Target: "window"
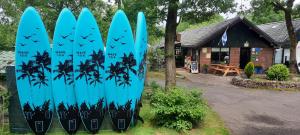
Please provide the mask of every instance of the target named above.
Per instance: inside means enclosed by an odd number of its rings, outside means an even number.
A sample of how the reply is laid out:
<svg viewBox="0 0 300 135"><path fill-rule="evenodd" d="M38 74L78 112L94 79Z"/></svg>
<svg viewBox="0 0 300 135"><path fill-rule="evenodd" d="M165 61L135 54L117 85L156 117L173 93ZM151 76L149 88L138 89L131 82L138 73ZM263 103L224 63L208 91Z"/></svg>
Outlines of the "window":
<svg viewBox="0 0 300 135"><path fill-rule="evenodd" d="M229 48L221 48L221 51L220 48L212 48L211 59L211 63L213 64L228 63L229 63L230 55L229 56L230 51L229 53Z"/></svg>
<svg viewBox="0 0 300 135"><path fill-rule="evenodd" d="M176 56L180 56L181 54L181 47L175 47L175 54Z"/></svg>

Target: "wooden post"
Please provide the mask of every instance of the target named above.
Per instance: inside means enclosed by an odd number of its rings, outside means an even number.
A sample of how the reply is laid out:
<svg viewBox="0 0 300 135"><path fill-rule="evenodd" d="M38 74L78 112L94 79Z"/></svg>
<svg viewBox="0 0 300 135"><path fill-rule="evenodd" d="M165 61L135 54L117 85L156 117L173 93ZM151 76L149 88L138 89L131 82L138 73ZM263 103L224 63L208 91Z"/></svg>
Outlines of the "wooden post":
<svg viewBox="0 0 300 135"><path fill-rule="evenodd" d="M8 108L9 118L9 128L11 133L26 133L30 131L30 130L26 122L21 109L19 99L16 85L15 68L14 66L8 66L6 69L7 84L7 88L9 93L9 104Z"/></svg>

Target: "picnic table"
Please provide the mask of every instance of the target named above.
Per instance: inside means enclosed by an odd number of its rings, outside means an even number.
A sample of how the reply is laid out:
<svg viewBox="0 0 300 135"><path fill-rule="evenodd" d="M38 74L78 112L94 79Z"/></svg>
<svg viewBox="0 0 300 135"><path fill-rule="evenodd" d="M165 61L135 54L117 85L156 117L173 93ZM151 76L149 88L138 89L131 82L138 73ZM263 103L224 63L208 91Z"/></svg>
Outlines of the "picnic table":
<svg viewBox="0 0 300 135"><path fill-rule="evenodd" d="M224 73L223 76L227 76L228 73L237 73L235 74L240 75L240 71L239 67L235 66L220 64L212 64L211 63L210 68L213 72L215 74L218 72L220 72Z"/></svg>

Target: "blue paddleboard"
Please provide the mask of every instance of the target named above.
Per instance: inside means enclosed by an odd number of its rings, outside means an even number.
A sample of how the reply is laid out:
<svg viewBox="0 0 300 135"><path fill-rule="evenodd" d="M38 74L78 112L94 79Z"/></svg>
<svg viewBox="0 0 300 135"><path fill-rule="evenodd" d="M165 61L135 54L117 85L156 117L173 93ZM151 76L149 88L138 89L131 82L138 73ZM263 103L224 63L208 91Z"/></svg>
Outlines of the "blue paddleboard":
<svg viewBox="0 0 300 135"><path fill-rule="evenodd" d="M48 40L48 36L43 23L37 11L32 7L28 7L24 12L21 18L18 29L16 39L16 56L16 75L17 85L21 108L29 126L35 134L45 134L50 126L52 118L53 110L53 106L51 86L51 60L50 45Z"/></svg>
<svg viewBox="0 0 300 135"><path fill-rule="evenodd" d="M147 43L148 37L147 33L146 20L144 14L141 12L138 13L137 22L135 44L135 50L137 61L138 70L137 71L138 80L137 84L136 101L137 104L136 105L134 116L134 123L136 123L139 118L139 112L141 105L142 107L141 99L142 93L144 89L144 84L146 75L146 71L147 65L146 66L147 52Z"/></svg>
<svg viewBox="0 0 300 135"><path fill-rule="evenodd" d="M86 129L91 132L95 133L99 130L103 120L105 112L106 105L105 101L104 86L104 51L104 47L100 32L95 19L92 14L87 8L83 8L79 16L76 27L75 38L73 52L73 63L75 83L75 90L77 102L79 106L81 119L84 124Z"/></svg>
<svg viewBox="0 0 300 135"><path fill-rule="evenodd" d="M105 86L106 96L109 107L109 111L111 119L115 129L119 131L125 131L129 127L134 110L135 106L135 97L137 90L137 76L136 78L137 70L137 64L135 55L134 42L132 31L129 23L128 19L123 11L119 10L115 14L113 18L109 29L106 46L105 61L105 67L106 73L105 80L106 78Z"/></svg>
<svg viewBox="0 0 300 135"><path fill-rule="evenodd" d="M73 46L75 33L76 21L75 17L69 9L64 8L61 12L57 20L53 38L52 59L52 83L53 97L56 110L59 117L59 120L63 128L70 134L75 134L81 122L79 112L78 106L76 102L75 94L74 90L73 67Z"/></svg>

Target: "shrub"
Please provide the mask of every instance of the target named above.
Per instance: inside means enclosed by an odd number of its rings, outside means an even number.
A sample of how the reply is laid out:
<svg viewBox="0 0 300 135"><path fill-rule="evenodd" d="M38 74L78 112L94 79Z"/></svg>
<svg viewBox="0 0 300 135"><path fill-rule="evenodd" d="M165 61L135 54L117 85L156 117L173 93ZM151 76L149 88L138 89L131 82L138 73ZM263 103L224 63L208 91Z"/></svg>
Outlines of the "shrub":
<svg viewBox="0 0 300 135"><path fill-rule="evenodd" d="M266 71L267 79L270 80L284 81L288 79L289 77L289 70L285 65L281 64L278 64L274 65L271 67Z"/></svg>
<svg viewBox="0 0 300 135"><path fill-rule="evenodd" d="M164 51L162 49L156 48L149 48L149 50L147 54L147 58L149 62L150 70L160 70L158 69L163 68L164 62Z"/></svg>
<svg viewBox="0 0 300 135"><path fill-rule="evenodd" d="M154 115L153 121L157 126L161 126L169 128L174 129L177 131L184 131L192 129L192 128L198 124L198 123L203 121L206 113L207 107L207 106L201 99L201 95L203 95L199 92L186 90L186 89L176 87L166 92L162 90L160 90L154 91L150 101Z"/></svg>
<svg viewBox="0 0 300 135"><path fill-rule="evenodd" d="M253 75L254 71L254 66L253 62L249 62L245 67L244 71L247 77L248 78L249 78Z"/></svg>

